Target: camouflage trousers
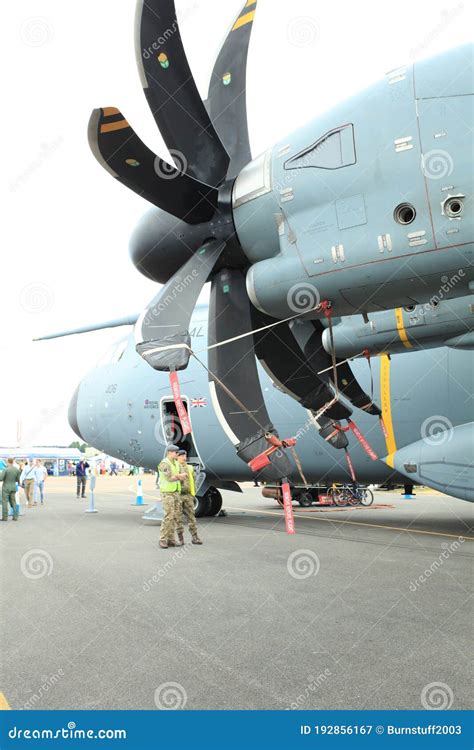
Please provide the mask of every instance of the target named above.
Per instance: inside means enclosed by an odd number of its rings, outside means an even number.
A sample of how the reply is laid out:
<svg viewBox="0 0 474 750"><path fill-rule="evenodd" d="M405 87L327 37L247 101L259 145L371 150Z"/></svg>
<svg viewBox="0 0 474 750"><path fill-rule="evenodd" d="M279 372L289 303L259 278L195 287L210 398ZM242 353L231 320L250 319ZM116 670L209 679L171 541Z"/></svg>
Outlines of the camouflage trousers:
<svg viewBox="0 0 474 750"><path fill-rule="evenodd" d="M193 536L197 534L197 527L194 508L194 499L193 495L183 494L179 496L180 503L179 501L177 516L177 533L184 533L183 516L186 515L190 532Z"/></svg>
<svg viewBox="0 0 474 750"><path fill-rule="evenodd" d="M163 512L163 518L161 522L160 540L174 541L178 515L178 511L180 507L180 494L176 492L177 493L161 493Z"/></svg>

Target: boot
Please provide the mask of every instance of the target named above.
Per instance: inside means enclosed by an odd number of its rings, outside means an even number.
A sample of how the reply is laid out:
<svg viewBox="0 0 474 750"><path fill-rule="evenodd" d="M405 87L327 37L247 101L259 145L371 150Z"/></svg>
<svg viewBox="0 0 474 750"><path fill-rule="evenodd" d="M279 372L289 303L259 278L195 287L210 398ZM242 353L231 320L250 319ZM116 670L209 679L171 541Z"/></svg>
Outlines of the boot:
<svg viewBox="0 0 474 750"><path fill-rule="evenodd" d="M198 545L202 545L203 543L198 536L197 533L192 536L192 544Z"/></svg>
<svg viewBox="0 0 474 750"><path fill-rule="evenodd" d="M184 544L184 533L183 531L179 531L178 534L178 539L182 547Z"/></svg>
<svg viewBox="0 0 474 750"><path fill-rule="evenodd" d="M165 540L160 540L159 543L159 547L162 549L167 549L168 547L169 546L167 541Z"/></svg>

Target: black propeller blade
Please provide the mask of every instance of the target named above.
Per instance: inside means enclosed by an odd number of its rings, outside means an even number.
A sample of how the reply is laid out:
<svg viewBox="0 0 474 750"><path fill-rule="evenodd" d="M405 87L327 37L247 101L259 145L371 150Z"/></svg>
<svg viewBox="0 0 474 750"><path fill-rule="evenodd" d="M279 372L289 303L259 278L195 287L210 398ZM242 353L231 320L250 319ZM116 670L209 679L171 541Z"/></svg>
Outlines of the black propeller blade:
<svg viewBox="0 0 474 750"><path fill-rule="evenodd" d="M275 374L277 380L289 391L293 393L306 409L317 412L334 399L334 394L323 379L319 377L307 362L300 347L291 330L287 324L282 324L264 331L260 331L254 334L256 353L266 368ZM328 409L325 414L333 419L348 419L351 415L351 411L343 404L339 402ZM255 329L278 322L252 307L252 318Z"/></svg>
<svg viewBox="0 0 474 750"><path fill-rule="evenodd" d="M166 143L180 170L215 188L225 180L230 159L209 117L194 80L184 49L177 19L174 0L137 0L135 42L137 63L143 88L152 113Z"/></svg>
<svg viewBox="0 0 474 750"><path fill-rule="evenodd" d="M320 376L327 382L333 382L333 376L332 371L327 369L332 367L332 359L322 345L322 335L324 328L320 320L312 321L297 321L292 324L292 329L296 336L311 367L317 372L329 370ZM364 392L354 375L348 363L343 362L336 358L339 390L353 405L366 411L375 416L381 416L381 412L378 406L373 403L369 395Z"/></svg>
<svg viewBox="0 0 474 750"><path fill-rule="evenodd" d="M180 173L176 168L168 164L153 153L140 139L119 110L112 107L93 110L89 121L88 136L91 149L98 162L119 181L158 207L191 224L195 224L210 220L214 214L217 203L217 190L199 182L189 175Z"/></svg>
<svg viewBox="0 0 474 750"><path fill-rule="evenodd" d="M333 400L333 393L328 386L307 363L300 347L288 325L284 323L263 331L257 330L254 336L256 354L262 365L279 387L315 415L328 403ZM317 425L321 436L337 449L347 447L348 443L346 435L335 427L334 420L349 419L353 412L339 401L317 418ZM259 329L278 321L262 313L252 306L253 329Z"/></svg>
<svg viewBox="0 0 474 750"><path fill-rule="evenodd" d="M225 247L225 243L214 240L207 243L169 280L139 317L135 327L135 336L136 350L155 370L166 371L186 369L189 361L191 341L189 331L190 321L199 296L208 278Z"/></svg>
<svg viewBox="0 0 474 750"><path fill-rule="evenodd" d="M265 433L276 435L265 405L257 370L252 336L215 348L211 348L208 353L208 365L210 372L210 386L216 412L227 435L236 448L238 456L247 463L270 447L265 439ZM239 270L222 270L215 275L212 282L209 312L209 346L219 342L245 334L252 330L252 322L244 275ZM291 464L283 450L270 455L270 465L260 471L258 476L267 481L275 481L290 476ZM231 398L226 388L237 398L241 405Z"/></svg>
<svg viewBox="0 0 474 750"><path fill-rule="evenodd" d="M258 0L247 0L222 46L214 67L210 82L206 106L212 121L231 159L227 175L228 179L235 178L252 158L249 139L247 116L246 86L248 50Z"/></svg>

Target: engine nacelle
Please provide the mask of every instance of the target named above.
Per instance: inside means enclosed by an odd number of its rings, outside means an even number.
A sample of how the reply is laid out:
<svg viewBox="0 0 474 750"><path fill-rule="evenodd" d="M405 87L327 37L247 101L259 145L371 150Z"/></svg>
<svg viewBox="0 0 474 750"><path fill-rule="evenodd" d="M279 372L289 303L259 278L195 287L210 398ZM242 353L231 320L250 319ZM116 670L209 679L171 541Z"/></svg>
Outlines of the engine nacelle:
<svg viewBox="0 0 474 750"><path fill-rule="evenodd" d="M337 316L427 303L438 295L443 284L450 283L449 298L468 296L474 276L473 143L472 117L473 97L472 46L468 45L390 72L386 78L303 127L245 167L236 180L233 195L234 220L239 240L251 264L247 277L247 289L255 307L280 320L298 312L318 317L314 310L319 300L330 300Z"/></svg>

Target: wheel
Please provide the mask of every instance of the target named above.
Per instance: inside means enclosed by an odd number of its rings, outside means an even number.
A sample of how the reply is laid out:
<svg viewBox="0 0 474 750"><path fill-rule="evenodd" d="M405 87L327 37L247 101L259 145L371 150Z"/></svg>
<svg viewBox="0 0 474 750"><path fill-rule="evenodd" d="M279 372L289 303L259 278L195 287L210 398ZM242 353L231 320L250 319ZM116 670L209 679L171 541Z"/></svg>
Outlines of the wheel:
<svg viewBox="0 0 474 750"><path fill-rule="evenodd" d="M359 490L355 492L348 488L345 488L344 492L346 493L347 498L348 502L351 506L355 506L359 505L361 501L361 497L363 490Z"/></svg>
<svg viewBox="0 0 474 750"><path fill-rule="evenodd" d="M208 491L202 496L198 497L198 496L195 497L194 506L195 514L196 518L201 518L209 514L210 507L211 503L211 498Z"/></svg>
<svg viewBox="0 0 474 750"><path fill-rule="evenodd" d="M206 494L209 495L210 502L209 507L209 511L205 514L208 516L216 516L220 511L222 507L223 501L221 493L215 488L211 488Z"/></svg>
<svg viewBox="0 0 474 750"><path fill-rule="evenodd" d="M301 507L310 507L313 503L313 497L310 492L304 492L297 496L296 500L297 499Z"/></svg>
<svg viewBox="0 0 474 750"><path fill-rule="evenodd" d="M366 507L371 505L374 501L374 497L373 493L370 489L364 488L360 490L360 504Z"/></svg>
<svg viewBox="0 0 474 750"><path fill-rule="evenodd" d="M334 504L340 507L345 507L348 503L345 491L340 488L329 488L328 495L331 499Z"/></svg>

